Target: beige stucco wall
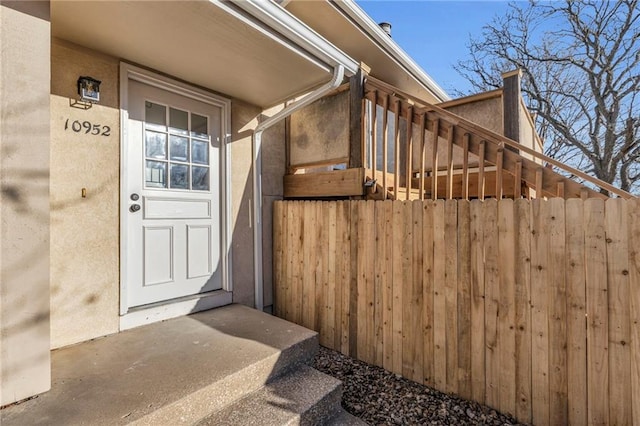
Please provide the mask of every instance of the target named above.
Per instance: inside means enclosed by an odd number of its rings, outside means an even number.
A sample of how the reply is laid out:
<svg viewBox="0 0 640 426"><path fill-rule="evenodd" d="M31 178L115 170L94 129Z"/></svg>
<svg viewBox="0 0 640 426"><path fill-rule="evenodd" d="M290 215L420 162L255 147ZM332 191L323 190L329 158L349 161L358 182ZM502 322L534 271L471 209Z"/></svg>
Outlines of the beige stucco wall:
<svg viewBox="0 0 640 426"><path fill-rule="evenodd" d="M51 255L51 345L54 348L117 332L119 327L119 186L120 154L118 60L63 41L53 40L51 56ZM87 109L71 104L78 99L76 82L79 76L90 76L102 81L100 88L100 102ZM101 125L101 135L86 134L84 128L79 132L72 131L74 120ZM105 126L110 126L110 136L102 136ZM82 188L86 189L86 198L82 197Z"/></svg>
<svg viewBox="0 0 640 426"><path fill-rule="evenodd" d="M49 142L50 40L49 2L13 2L0 4L0 406L11 403L48 390L50 386L49 313Z"/></svg>
<svg viewBox="0 0 640 426"><path fill-rule="evenodd" d="M502 135L504 133L503 122L503 109L501 96L492 98L446 108L447 110L483 127L497 133Z"/></svg>

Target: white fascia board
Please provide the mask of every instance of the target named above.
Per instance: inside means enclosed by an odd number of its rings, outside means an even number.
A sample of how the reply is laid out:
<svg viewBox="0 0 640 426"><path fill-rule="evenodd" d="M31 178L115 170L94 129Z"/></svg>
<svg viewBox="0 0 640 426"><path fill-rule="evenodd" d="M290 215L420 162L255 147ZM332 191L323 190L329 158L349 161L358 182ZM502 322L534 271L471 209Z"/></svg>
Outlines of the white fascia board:
<svg viewBox="0 0 640 426"><path fill-rule="evenodd" d="M452 99L430 76L383 30L353 0L328 0L335 6L350 18L357 24L391 56L397 61L421 83L443 102Z"/></svg>
<svg viewBox="0 0 640 426"><path fill-rule="evenodd" d="M340 65L344 67L346 76L354 75L359 70L359 64L285 9L270 0L240 0L232 3L277 32L303 49L332 67Z"/></svg>

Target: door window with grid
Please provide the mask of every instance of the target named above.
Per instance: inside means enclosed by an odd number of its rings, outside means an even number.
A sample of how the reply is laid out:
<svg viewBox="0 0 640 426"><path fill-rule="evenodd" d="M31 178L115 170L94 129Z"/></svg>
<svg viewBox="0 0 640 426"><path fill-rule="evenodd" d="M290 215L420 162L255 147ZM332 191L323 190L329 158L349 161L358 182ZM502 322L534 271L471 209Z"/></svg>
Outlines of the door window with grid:
<svg viewBox="0 0 640 426"><path fill-rule="evenodd" d="M176 190L210 191L210 175L209 150L210 142L209 121L208 117L146 100L145 105L145 187Z"/></svg>

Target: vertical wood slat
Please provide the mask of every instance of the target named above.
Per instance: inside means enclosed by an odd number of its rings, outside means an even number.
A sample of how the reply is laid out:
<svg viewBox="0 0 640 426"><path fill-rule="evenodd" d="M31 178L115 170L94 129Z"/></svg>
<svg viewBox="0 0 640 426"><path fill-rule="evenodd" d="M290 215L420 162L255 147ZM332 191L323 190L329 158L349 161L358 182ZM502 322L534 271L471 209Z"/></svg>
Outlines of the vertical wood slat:
<svg viewBox="0 0 640 426"><path fill-rule="evenodd" d="M405 199L402 203L403 226L401 234L403 238L402 242L401 257L401 270L394 274L401 278L399 285L402 292L402 328L401 332L402 348L402 355L401 360L403 377L411 378L413 375L413 362L415 346L415 330L412 326L412 312L415 308L412 298L412 285L413 279L412 260L413 238L412 207L412 202Z"/></svg>
<svg viewBox="0 0 640 426"><path fill-rule="evenodd" d="M400 134L399 129L400 117L401 109L400 100L396 100L394 106L395 107L394 114L394 199L398 200L399 187L400 179Z"/></svg>
<svg viewBox="0 0 640 426"><path fill-rule="evenodd" d="M457 316L458 336L458 363L457 367L458 375L458 394L465 399L472 399L471 372L472 374L471 361L474 355L471 348L471 275L471 219L470 203L466 200L457 201L458 209L458 224L457 228L458 250L457 254L458 262Z"/></svg>
<svg viewBox="0 0 640 426"><path fill-rule="evenodd" d="M455 125L450 125L448 130L447 141L447 174L446 197L448 199L453 199L453 148Z"/></svg>
<svg viewBox="0 0 640 426"><path fill-rule="evenodd" d="M315 302L316 306L314 323L315 327L319 334L319 343L324 346L329 346L328 335L329 334L327 314L328 282L327 277L329 252L328 251L328 216L326 208L327 203L319 201L315 203L315 208L317 228L315 278L316 285L315 294Z"/></svg>
<svg viewBox="0 0 640 426"><path fill-rule="evenodd" d="M503 168L504 148L504 144L501 144L497 151L496 160L496 183L495 181L496 186L495 191L496 189L496 198L499 200L503 198Z"/></svg>
<svg viewBox="0 0 640 426"><path fill-rule="evenodd" d="M437 191L438 187L438 145L439 123L439 119L436 119L433 124L432 145L432 158L431 181L431 190L432 200L436 200L438 197Z"/></svg>
<svg viewBox="0 0 640 426"><path fill-rule="evenodd" d="M388 195L387 179L388 169L388 118L389 96L385 95L383 99L383 109L384 113L383 118L383 128L382 159L382 171L383 169L382 178L383 200L386 200Z"/></svg>
<svg viewBox="0 0 640 426"><path fill-rule="evenodd" d="M532 424L549 424L549 377L548 306L547 292L548 286L549 251L548 206L543 199L532 200L531 278L531 330L532 336L531 351L536 355L532 357L531 373L532 377Z"/></svg>
<svg viewBox="0 0 640 426"><path fill-rule="evenodd" d="M336 314L337 301L336 288L341 288L336 286L336 271L337 267L336 254L337 250L336 219L336 204L329 202L322 203L323 210L322 217L324 217L325 241L327 250L326 257L326 272L325 281L327 282L324 303L325 313L326 331L327 335L325 339L326 346L335 350L339 347L336 343L336 337L338 328L336 324L337 315Z"/></svg>
<svg viewBox="0 0 640 426"><path fill-rule="evenodd" d="M423 215L423 224L422 228L423 238L423 349L423 375L424 379L423 383L434 387L434 371L435 367L434 356L434 258L434 203L430 201L422 201Z"/></svg>
<svg viewBox="0 0 640 426"><path fill-rule="evenodd" d="M351 210L349 201L338 201L336 215L338 219L338 225L336 232L340 239L340 256L339 260L341 264L339 268L340 272L341 305L340 310L340 325L341 329L340 338L340 352L346 355L350 353L350 314L351 260L354 255L351 250Z"/></svg>
<svg viewBox="0 0 640 426"><path fill-rule="evenodd" d="M499 203L498 214L498 250L500 262L499 270L498 317L499 350L498 354L500 366L499 391L499 407L501 412L512 415L516 414L516 364L516 340L514 324L516 320L515 301L515 287L514 289L516 263L515 250L515 221L513 200L506 199Z"/></svg>
<svg viewBox="0 0 640 426"><path fill-rule="evenodd" d="M371 140L371 172L372 170L371 178L374 179L376 178L377 163L377 146L378 136L377 132L378 126L378 105L377 101L378 97L378 91L374 91L373 99L371 103L372 107L372 122L371 129L372 133Z"/></svg>
<svg viewBox="0 0 640 426"><path fill-rule="evenodd" d="M567 302L567 345L568 355L567 359L568 417L569 424L587 424L587 365L587 338L585 268L585 248L583 202L579 199L570 199L565 202L566 244L566 280Z"/></svg>
<svg viewBox="0 0 640 426"><path fill-rule="evenodd" d="M478 200L485 200L485 175L484 171L485 167L485 142L483 139L479 144L479 151L478 155L479 159L478 184Z"/></svg>
<svg viewBox="0 0 640 426"><path fill-rule="evenodd" d="M427 119L425 113L420 113L420 159L419 182L419 192L420 190L419 199L424 201L425 189L425 167L426 145L426 129Z"/></svg>
<svg viewBox="0 0 640 426"><path fill-rule="evenodd" d="M463 199L469 200L469 172L468 168L469 160L469 149L470 137L469 133L465 133L463 139L463 160L462 179L462 183Z"/></svg>
<svg viewBox="0 0 640 426"><path fill-rule="evenodd" d="M394 202L388 200L382 203L382 208L384 212L384 222L385 226L382 236L384 240L384 252L382 257L378 261L384 263L384 284L382 293L383 303L382 301L383 316L382 320L383 328L383 334L382 338L383 344L383 362L382 366L390 372L393 368L393 309L394 305L393 292L393 275L393 261L394 235L393 206Z"/></svg>
<svg viewBox="0 0 640 426"><path fill-rule="evenodd" d="M402 337L403 327L403 310L404 310L402 273L403 263L403 252L405 237L403 234L405 228L403 203L396 200L393 204L393 231L392 242L393 246L392 257L393 261L392 288L392 295L393 299L392 304L392 340L388 343L392 344L391 371L397 374L402 374L403 367L402 363L403 359L403 341Z"/></svg>
<svg viewBox="0 0 640 426"><path fill-rule="evenodd" d="M446 314L445 291L445 203L441 200L436 200L433 206L433 288L433 365L434 372L433 377L433 386L437 389L446 390L446 370L447 366L446 349Z"/></svg>
<svg viewBox="0 0 640 426"><path fill-rule="evenodd" d="M406 195L405 199L409 200L410 198L412 182L412 164L413 142L413 109L412 105L407 107L406 126L406 153L405 158L406 162L405 167L405 177Z"/></svg>
<svg viewBox="0 0 640 426"><path fill-rule="evenodd" d="M357 355L357 348L360 317L358 307L358 266L360 254L358 251L359 231L358 223L360 219L359 210L359 201L352 201L348 203L350 225L349 234L350 258L348 282L347 288L349 289L348 300L348 323L349 327L348 336L348 355L354 357Z"/></svg>
<svg viewBox="0 0 640 426"><path fill-rule="evenodd" d="M567 424L568 418L568 405L567 386L568 379L566 374L567 354L567 339L566 328L567 318L565 272L565 257L566 249L564 200L560 198L552 198L547 201L549 208L549 270L548 299L549 363L549 415L551 424Z"/></svg>
<svg viewBox="0 0 640 426"><path fill-rule="evenodd" d="M315 272L317 236L316 214L314 201L303 201L303 241L302 254L304 267L302 277L302 286L301 325L316 331L315 316L317 305L315 302L316 292Z"/></svg>
<svg viewBox="0 0 640 426"><path fill-rule="evenodd" d="M373 365L383 366L384 354L383 327L384 315L384 300L383 293L386 286L387 275L385 258L387 241L385 237L387 225L387 220L384 207L386 203L374 203L375 215L375 223L374 228L375 232L374 263L374 288L373 323L374 331L373 354Z"/></svg>
<svg viewBox="0 0 640 426"><path fill-rule="evenodd" d="M536 198L543 198L543 170L540 166L540 168L536 169L535 176L535 184Z"/></svg>
<svg viewBox="0 0 640 426"><path fill-rule="evenodd" d="M515 380L516 392L516 418L526 423L531 423L531 359L532 355L531 346L531 311L530 307L531 289L530 267L531 263L531 222L530 201L518 198L515 202L515 230L516 234L515 251L516 260L515 265L515 346L516 368Z"/></svg>
<svg viewBox="0 0 640 426"><path fill-rule="evenodd" d="M457 273L458 269L457 242L457 202L453 200L446 200L445 205L445 288L445 325L446 379L446 391L450 393L457 393L458 389L458 353L457 290L458 280Z"/></svg>
<svg viewBox="0 0 640 426"><path fill-rule="evenodd" d="M628 200L627 210L629 243L629 271L630 287L632 290L630 298L630 313L631 335L630 339L631 361L631 382L632 412L634 425L640 424L640 200Z"/></svg>
<svg viewBox="0 0 640 426"><path fill-rule="evenodd" d="M485 306L485 367L486 378L485 383L485 401L487 405L494 407L500 407L500 377L501 373L498 323L499 307L499 252L497 227L498 221L498 202L494 199L489 199L484 202L483 210L484 230L483 240L484 248Z"/></svg>
<svg viewBox="0 0 640 426"><path fill-rule="evenodd" d="M303 254L303 246L304 206L304 202L292 203L292 212L293 212L290 241L293 248L290 260L291 279L292 295L290 309L290 315L291 321L301 325L302 321L302 316L303 294L302 290L303 276L303 267L304 263Z"/></svg>
<svg viewBox="0 0 640 426"><path fill-rule="evenodd" d="M412 235L413 239L412 256L411 264L413 273L411 291L411 302L409 306L411 310L411 329L413 330L414 338L412 375L411 380L422 383L424 375L423 368L424 370L423 342L424 338L423 327L423 264L424 254L422 209L423 203L415 201L411 203L412 215Z"/></svg>
<svg viewBox="0 0 640 426"><path fill-rule="evenodd" d="M471 245L470 249L471 263L471 322L472 326L471 337L471 348L473 355L471 362L471 381L472 399L481 403L485 403L485 352L486 354L484 328L485 316L484 256L484 204L479 200L472 200L471 205Z"/></svg>
<svg viewBox="0 0 640 426"><path fill-rule="evenodd" d="M514 198L518 199L522 197L522 162L521 160L517 160L515 164L514 188Z"/></svg>
<svg viewBox="0 0 640 426"><path fill-rule="evenodd" d="M584 202L585 226L585 254L587 309L588 326L587 331L587 363L588 369L587 373L588 381L587 395L588 399L588 420L590 424L608 424L609 416L609 400L604 396L609 394L609 384L607 350L609 343L607 309L608 304L607 297L606 255L604 213L604 202L599 199L589 199Z"/></svg>
<svg viewBox="0 0 640 426"><path fill-rule="evenodd" d="M609 424L632 424L631 378L631 352L629 344L631 337L630 296L629 277L629 260L625 253L629 253L626 203L621 198L606 200L605 209L606 263L608 290L608 318L609 344L608 348L609 390Z"/></svg>
<svg viewBox="0 0 640 426"><path fill-rule="evenodd" d="M284 249L284 236L286 219L285 218L285 207L282 201L275 201L273 205L273 249L274 257L273 261L274 293L274 311L276 316L283 318L285 306L284 295L286 294L284 273L285 269L283 260L285 256Z"/></svg>
<svg viewBox="0 0 640 426"><path fill-rule="evenodd" d="M558 182L557 185L557 197L564 198L565 198L565 186L564 182Z"/></svg>

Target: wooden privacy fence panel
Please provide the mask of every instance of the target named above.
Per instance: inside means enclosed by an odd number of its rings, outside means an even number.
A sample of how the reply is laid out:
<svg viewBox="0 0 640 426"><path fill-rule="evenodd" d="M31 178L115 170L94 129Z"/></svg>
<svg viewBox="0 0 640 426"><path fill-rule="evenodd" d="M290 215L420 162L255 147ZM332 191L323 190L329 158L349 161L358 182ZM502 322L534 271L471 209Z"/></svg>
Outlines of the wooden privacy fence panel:
<svg viewBox="0 0 640 426"><path fill-rule="evenodd" d="M274 247L275 311L278 316L318 331L321 344L442 391L490 405L523 421L538 424L640 424L640 200L562 199L541 200L335 201L277 201L274 210Z"/></svg>

